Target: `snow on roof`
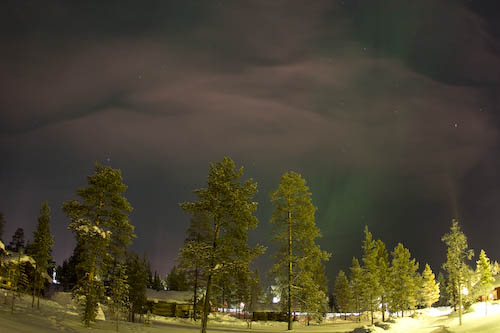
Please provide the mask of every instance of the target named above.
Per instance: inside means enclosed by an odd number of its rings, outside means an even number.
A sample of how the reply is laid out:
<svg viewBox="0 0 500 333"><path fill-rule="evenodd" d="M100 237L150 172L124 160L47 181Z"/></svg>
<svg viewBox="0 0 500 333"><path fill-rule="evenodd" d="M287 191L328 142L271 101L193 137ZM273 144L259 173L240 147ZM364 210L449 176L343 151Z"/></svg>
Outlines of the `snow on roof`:
<svg viewBox="0 0 500 333"><path fill-rule="evenodd" d="M15 252L11 252L11 255L6 258L5 261L6 263L10 263L11 262L16 263L20 261L22 263L30 263L31 265L35 265L35 260L30 256L23 254L19 256L19 254Z"/></svg>
<svg viewBox="0 0 500 333"><path fill-rule="evenodd" d="M146 289L146 296L147 300L152 301L159 301L171 303L175 303L184 304L192 302L193 294L191 291L170 291L162 290L158 291L151 289Z"/></svg>
<svg viewBox="0 0 500 333"><path fill-rule="evenodd" d="M497 274L493 276L495 280L492 284L493 285L493 289L494 288L500 287L500 273L498 274Z"/></svg>

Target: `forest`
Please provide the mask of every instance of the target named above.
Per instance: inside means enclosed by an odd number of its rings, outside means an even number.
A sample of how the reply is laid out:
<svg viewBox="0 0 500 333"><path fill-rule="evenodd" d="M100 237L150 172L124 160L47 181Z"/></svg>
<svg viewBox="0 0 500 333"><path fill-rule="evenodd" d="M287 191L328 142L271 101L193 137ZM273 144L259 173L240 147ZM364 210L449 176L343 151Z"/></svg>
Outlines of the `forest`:
<svg viewBox="0 0 500 333"><path fill-rule="evenodd" d="M446 259L437 277L428 264L420 265L401 242L391 251L365 227L361 259L353 257L349 272L340 271L330 285L324 271L332 255L322 250L317 242L321 233L315 222L316 209L306 180L298 173L291 171L282 174L278 187L269 194L273 209L270 222L273 226L273 239L279 246L273 254L260 244L249 246L248 232L256 228L259 222L255 215L258 205L254 200L258 184L251 179L243 180L244 168L236 166L232 158L226 157L220 161L210 165L205 188L194 189L195 201L180 203L180 208L190 217L183 246L177 254L176 264L165 280L152 271L146 255L142 256L128 249L136 236L129 217L132 207L125 196L126 188L120 170L95 163L95 173L87 177L87 186L76 190L77 199L63 202L61 208L68 218L68 228L74 235L76 245L72 255L57 267L52 257L53 237L50 230L51 210L48 202L42 202L37 226L31 241L25 242L24 230L18 227L9 243L4 242L3 233L6 221L0 212L0 282L13 312L16 299L28 293L32 299L32 307L40 308L40 297L46 297L51 286L56 284L57 290L70 291L74 300L78 303L82 323L89 328L95 322L100 303L106 305L118 327L120 321L146 321L153 311L145 295L148 289L192 292L190 317L194 321L200 320L201 332L206 331L210 311L238 307L250 326L253 313L266 304L278 303L291 331L298 315L305 317L307 322L322 322L328 312L342 313L345 320L365 316L374 324L375 315L381 315L382 323L392 317L411 315L416 309L434 306L451 306L458 314L461 325L463 311L478 301L488 302L493 296L492 292L499 266L495 260L492 264L485 251L481 250L475 267L470 266L474 251L468 247L467 239L457 220L452 220L449 231L441 239L447 247ZM254 261L262 255L272 257L273 265L269 272L259 272ZM272 285L264 286L260 274L272 276Z"/></svg>

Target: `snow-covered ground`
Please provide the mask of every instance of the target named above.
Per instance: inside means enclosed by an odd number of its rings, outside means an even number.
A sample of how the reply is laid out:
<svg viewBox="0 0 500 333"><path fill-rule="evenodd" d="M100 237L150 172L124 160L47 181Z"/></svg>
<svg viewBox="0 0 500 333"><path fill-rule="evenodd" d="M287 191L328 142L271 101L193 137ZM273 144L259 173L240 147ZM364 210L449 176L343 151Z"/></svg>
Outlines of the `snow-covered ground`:
<svg viewBox="0 0 500 333"><path fill-rule="evenodd" d="M380 332L395 333L401 332L408 333L446 333L444 332L469 333L484 332L489 333L500 332L500 304L488 304L488 316L485 315L484 303L479 303L474 305L470 311L463 315L463 325L459 327L457 314L451 313L450 308L436 308L421 310L416 316L396 319L385 331L383 328L366 326L367 322L360 323L338 319L326 321L320 325L307 326L303 323L294 323L294 332L326 333L331 332ZM31 308L31 299L28 295L16 300L15 310L11 314L10 297L5 298L4 292L0 290L0 332L4 333L17 332L23 333L32 332L46 333L51 332L115 332L115 323L110 320L98 320L90 330L82 325L74 304L68 294L58 294L51 300L41 300L40 310ZM265 333L286 332L286 323L272 322L254 322L251 329L247 328L246 322L226 315L212 315L209 324L209 332L254 332ZM152 326L146 326L141 323L134 323L120 322L119 332L140 332L151 333L155 332L186 333L199 332L199 323L194 323L189 320L172 318L155 317Z"/></svg>

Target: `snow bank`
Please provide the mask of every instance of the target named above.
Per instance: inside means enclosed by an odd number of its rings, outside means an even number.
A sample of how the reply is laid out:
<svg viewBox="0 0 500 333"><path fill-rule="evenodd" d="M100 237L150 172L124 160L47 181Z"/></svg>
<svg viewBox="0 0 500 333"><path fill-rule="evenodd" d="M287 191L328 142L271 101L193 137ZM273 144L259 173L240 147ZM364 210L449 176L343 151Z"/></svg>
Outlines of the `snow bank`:
<svg viewBox="0 0 500 333"><path fill-rule="evenodd" d="M359 327L353 330L352 333L377 333L386 332L383 328L375 326L361 326L363 327Z"/></svg>

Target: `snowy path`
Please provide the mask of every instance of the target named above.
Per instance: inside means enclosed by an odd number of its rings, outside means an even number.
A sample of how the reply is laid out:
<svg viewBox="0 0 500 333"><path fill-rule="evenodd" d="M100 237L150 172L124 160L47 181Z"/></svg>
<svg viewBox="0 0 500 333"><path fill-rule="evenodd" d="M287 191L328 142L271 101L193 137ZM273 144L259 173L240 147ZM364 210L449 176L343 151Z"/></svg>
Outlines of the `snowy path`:
<svg viewBox="0 0 500 333"><path fill-rule="evenodd" d="M58 332L115 332L115 326L113 321L99 321L92 325L90 330L82 325L73 305L63 295L54 301L41 300L41 310L31 309L31 298L25 297L21 300L17 300L14 313L10 312L10 304L5 304L4 293L0 293L0 333L7 333L15 332L24 333L37 332L41 333ZM377 333L500 333L500 303L488 306L488 316L485 316L484 305L475 303L472 310L464 315L462 327L458 325L458 317L445 308L422 310L418 318L398 318L387 331L377 327L371 327L371 331ZM245 322L229 317L219 315L209 322L208 333L268 333L287 332L287 323L267 322L255 322L249 330ZM175 333L196 333L200 331L199 325L183 319L156 317L152 326L136 323L121 322L119 331L123 333L158 333L162 332ZM295 323L293 332L304 333L344 333L351 332L366 323L339 320L333 323L306 326L302 323Z"/></svg>

